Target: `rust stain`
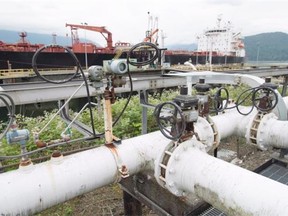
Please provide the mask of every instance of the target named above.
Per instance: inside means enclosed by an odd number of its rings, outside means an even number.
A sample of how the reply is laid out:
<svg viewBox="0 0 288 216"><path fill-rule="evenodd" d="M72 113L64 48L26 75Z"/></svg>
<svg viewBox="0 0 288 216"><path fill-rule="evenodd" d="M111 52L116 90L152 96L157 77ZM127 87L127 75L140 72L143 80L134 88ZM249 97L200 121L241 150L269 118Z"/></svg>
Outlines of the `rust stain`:
<svg viewBox="0 0 288 216"><path fill-rule="evenodd" d="M31 159L27 159L25 160L21 160L20 162L20 166L27 166L31 164L32 163Z"/></svg>
<svg viewBox="0 0 288 216"><path fill-rule="evenodd" d="M36 144L38 148L42 148L47 146L48 145L44 142L40 140L37 140L35 144Z"/></svg>
<svg viewBox="0 0 288 216"><path fill-rule="evenodd" d="M56 158L62 156L61 152L59 151L54 151L51 156L51 157Z"/></svg>
<svg viewBox="0 0 288 216"><path fill-rule="evenodd" d="M115 148L114 144L110 143L104 145L112 152L112 153L117 155L118 157L118 152L116 146Z"/></svg>

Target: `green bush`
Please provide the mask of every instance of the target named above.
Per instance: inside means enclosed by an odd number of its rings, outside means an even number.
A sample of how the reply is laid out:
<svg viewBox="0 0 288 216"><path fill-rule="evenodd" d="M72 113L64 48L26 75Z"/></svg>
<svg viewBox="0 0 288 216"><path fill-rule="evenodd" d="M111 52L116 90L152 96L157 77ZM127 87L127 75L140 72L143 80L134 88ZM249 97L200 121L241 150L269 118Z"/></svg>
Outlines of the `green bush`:
<svg viewBox="0 0 288 216"><path fill-rule="evenodd" d="M124 139L140 135L142 128L141 114L142 110L142 106L140 105L139 96L132 96L130 101L125 111L117 123L113 128L113 135L122 139ZM20 129L28 129L30 133L30 138L26 145L28 151L33 151L37 150L34 140L33 132L39 132L52 118L56 114L57 110L50 111L45 111L42 116L34 117L29 117L18 114L16 117L19 130ZM61 119L59 115L56 116L39 136L40 140L47 143L61 139L61 134L68 125ZM90 146L96 146L105 142L104 138L90 142L84 142L71 143L67 145L63 145L40 151L28 157L36 158L42 156L49 156L54 150L67 151L74 149ZM104 133L104 118L102 105L99 110L98 106L92 108L93 118L95 130L99 133ZM21 154L19 144L8 144L5 138L3 138L0 143L0 155L18 155ZM156 105L163 101L172 100L172 98L176 96L177 92L173 91L164 91L162 97L149 96L149 103ZM127 101L126 97L117 100L112 106L112 113L113 121L115 121L122 111ZM148 109L148 133L158 129L153 113L154 109ZM91 127L91 121L90 112L87 108L78 116L77 120ZM72 139L76 139L84 136L81 133L74 129L72 129ZM14 159L2 164L13 163L17 163L18 159ZM75 117L77 113L69 111L71 118Z"/></svg>

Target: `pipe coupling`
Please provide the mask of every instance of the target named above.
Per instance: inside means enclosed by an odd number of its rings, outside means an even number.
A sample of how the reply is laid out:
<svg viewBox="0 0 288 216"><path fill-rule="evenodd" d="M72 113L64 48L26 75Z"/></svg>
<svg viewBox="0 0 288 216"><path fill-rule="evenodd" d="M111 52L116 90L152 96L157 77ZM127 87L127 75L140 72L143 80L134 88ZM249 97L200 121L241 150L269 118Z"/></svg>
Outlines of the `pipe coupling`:
<svg viewBox="0 0 288 216"><path fill-rule="evenodd" d="M181 175L176 175L181 172L181 165L179 168L179 161L182 165L182 156L187 156L185 153L190 149L195 148L200 150L206 153L206 149L204 144L199 141L195 139L191 139L181 143L171 141L165 148L161 155L157 159L155 162L155 177L157 181L160 185L168 190L173 194L177 196L186 196L185 191L181 190L181 185L177 185L176 181L177 182L182 182L177 180Z"/></svg>

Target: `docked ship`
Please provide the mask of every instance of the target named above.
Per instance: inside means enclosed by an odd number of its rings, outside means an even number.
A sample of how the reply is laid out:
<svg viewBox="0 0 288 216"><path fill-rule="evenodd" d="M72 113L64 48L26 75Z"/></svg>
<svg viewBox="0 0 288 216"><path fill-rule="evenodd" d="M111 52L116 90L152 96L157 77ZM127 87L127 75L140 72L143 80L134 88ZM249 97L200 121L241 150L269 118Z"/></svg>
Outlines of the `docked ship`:
<svg viewBox="0 0 288 216"><path fill-rule="evenodd" d="M70 27L71 29L72 46L68 47L72 50L78 59L82 67L94 65L102 65L104 60L109 60L119 54L118 50L123 50L131 46L129 43L121 42L117 42L113 47L112 34L104 27L82 25L66 24L66 27ZM46 44L31 44L27 39L27 33L23 32L19 33L20 39L17 43L6 43L0 40L0 69L21 69L32 68L32 60L33 56L37 50ZM48 48L43 50L38 58L37 63L38 68L67 68L75 66L75 62L68 53L65 52L65 49L58 46L51 46ZM83 29L101 33L107 41L106 47L101 47L89 42L81 42L78 36L77 29ZM56 45L56 35L53 35L53 44Z"/></svg>
<svg viewBox="0 0 288 216"><path fill-rule="evenodd" d="M224 64L243 63L245 55L244 43L240 32L234 32L231 23L221 26L221 20L219 17L217 27L206 30L203 34L198 36L198 47L196 51L176 50L165 50L163 53L164 62L170 63L170 65L177 64L182 64L188 60L193 64ZM69 48L74 52L82 67L88 67L92 65L102 65L104 60L109 60L113 58L125 57L127 52L132 45L127 42L118 42L113 45L112 33L104 27L70 24L66 24L66 27L70 27L71 31L72 44ZM27 33L19 32L20 40L16 43L6 43L0 40L0 69L21 69L32 68L32 60L33 56L37 50L46 45L42 44L31 44L27 39ZM58 46L52 46L47 49L43 50L37 61L38 68L67 68L75 66L75 62L64 49ZM76 31L82 29L97 32L102 34L107 43L105 47L101 47L87 41L81 42ZM146 36L143 41L157 43L156 37L159 31L157 27L146 32ZM56 34L52 42L56 44Z"/></svg>
<svg viewBox="0 0 288 216"><path fill-rule="evenodd" d="M227 22L226 24L222 25L221 21L221 16L219 16L215 27L205 30L202 34L197 36L197 50L193 51L179 50L169 50L165 51L165 61L173 65L176 64L183 64L188 61L195 65L200 64L219 64L223 65L228 64L243 64L245 59L245 50L243 38L240 32L235 32L231 22Z"/></svg>

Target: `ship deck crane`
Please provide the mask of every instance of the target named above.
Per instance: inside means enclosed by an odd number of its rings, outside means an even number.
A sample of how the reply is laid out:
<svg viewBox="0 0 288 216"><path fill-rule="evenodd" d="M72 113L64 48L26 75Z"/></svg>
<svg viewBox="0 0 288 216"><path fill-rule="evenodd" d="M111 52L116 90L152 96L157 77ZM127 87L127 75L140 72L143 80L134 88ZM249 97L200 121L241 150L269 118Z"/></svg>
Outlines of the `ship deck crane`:
<svg viewBox="0 0 288 216"><path fill-rule="evenodd" d="M85 25L71 24L66 23L66 27L70 27L71 29L71 31L77 29L83 29L91 31L93 31L101 33L103 37L104 37L107 42L107 49L111 49L115 48L113 46L112 33L108 31L105 27L106 26L101 26L101 27ZM107 36L103 35L106 34L107 34Z"/></svg>
<svg viewBox="0 0 288 216"><path fill-rule="evenodd" d="M146 32L146 36L143 41L146 42L147 42L157 43L158 38L158 34L157 34L159 30L158 27L158 17L152 17L154 16L150 15L150 12L148 12L148 30Z"/></svg>
<svg viewBox="0 0 288 216"><path fill-rule="evenodd" d="M158 28L156 29L150 33L148 30L148 35L145 37L143 41L146 42L150 42L155 43L156 42L157 38L156 40L152 38L154 37L153 36L157 33L158 33L159 29Z"/></svg>

